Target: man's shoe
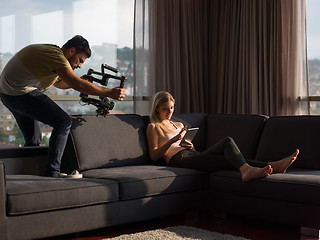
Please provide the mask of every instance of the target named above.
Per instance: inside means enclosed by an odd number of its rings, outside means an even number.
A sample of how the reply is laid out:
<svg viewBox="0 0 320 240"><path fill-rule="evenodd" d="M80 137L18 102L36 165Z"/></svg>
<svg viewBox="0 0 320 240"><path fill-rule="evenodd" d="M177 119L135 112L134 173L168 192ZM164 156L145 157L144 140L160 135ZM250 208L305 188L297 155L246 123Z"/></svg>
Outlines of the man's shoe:
<svg viewBox="0 0 320 240"><path fill-rule="evenodd" d="M81 178L84 176L76 170L74 170L71 174L61 173L59 174L59 178L72 178L74 179Z"/></svg>

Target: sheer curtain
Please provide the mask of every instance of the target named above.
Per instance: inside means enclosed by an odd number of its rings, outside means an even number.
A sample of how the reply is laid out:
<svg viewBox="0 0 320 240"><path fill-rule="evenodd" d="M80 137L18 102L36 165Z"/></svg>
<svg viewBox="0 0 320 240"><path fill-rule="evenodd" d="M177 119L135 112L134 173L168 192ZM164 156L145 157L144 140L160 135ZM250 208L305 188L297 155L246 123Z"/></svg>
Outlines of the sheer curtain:
<svg viewBox="0 0 320 240"><path fill-rule="evenodd" d="M281 0L281 12L282 20L281 24L282 28L282 66L283 66L281 91L282 101L280 112L281 115L304 114L310 114L309 94L307 57L306 24L306 1Z"/></svg>
<svg viewBox="0 0 320 240"><path fill-rule="evenodd" d="M136 0L135 19L135 101L136 111L139 112L142 96L151 97L156 91L165 90L171 92L176 99L176 112L235 113L244 113L274 115L290 115L308 113L308 102L303 100L307 99L308 92L306 60L305 21L305 1L279 0L258 1L254 0L153 0Z"/></svg>
<svg viewBox="0 0 320 240"><path fill-rule="evenodd" d="M134 89L133 100L134 112L143 115L148 115L149 113L150 96L152 96L153 88L153 83L152 76L154 71L152 70L154 65L149 61L153 61L153 56L152 54L153 48L150 49L149 43L150 36L150 32L149 25L150 19L153 19L153 14L149 16L149 6L152 7L152 1L150 1L150 6L148 0L135 0L134 25L134 42L133 46L134 54Z"/></svg>

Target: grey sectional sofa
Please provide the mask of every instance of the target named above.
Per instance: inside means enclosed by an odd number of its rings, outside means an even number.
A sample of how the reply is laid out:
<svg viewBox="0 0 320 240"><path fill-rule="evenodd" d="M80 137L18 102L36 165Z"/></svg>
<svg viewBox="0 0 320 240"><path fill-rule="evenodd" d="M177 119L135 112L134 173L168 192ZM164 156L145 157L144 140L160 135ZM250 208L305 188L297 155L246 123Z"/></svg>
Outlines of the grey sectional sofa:
<svg viewBox="0 0 320 240"><path fill-rule="evenodd" d="M148 117L131 114L124 115L110 115L105 118L93 116L73 116L73 124L64 155L62 169L69 173L75 169L79 170L83 175L83 179L58 179L32 175L6 175L4 163L0 165L0 239L35 239L94 229L179 214L195 210L206 211L211 209L300 226L319 229L320 225L320 163L317 145L320 134L320 116L272 117L253 115L195 114L178 114L173 117L189 126L199 126L200 130L194 140L195 147L201 151L228 135L235 139L246 158L268 161L276 160L291 154L297 148L301 149L299 157L286 174L274 174L266 178L243 183L238 172L229 170L223 170L212 173L199 172L195 170L167 167L160 162L154 163L149 159L145 130L149 122Z"/></svg>

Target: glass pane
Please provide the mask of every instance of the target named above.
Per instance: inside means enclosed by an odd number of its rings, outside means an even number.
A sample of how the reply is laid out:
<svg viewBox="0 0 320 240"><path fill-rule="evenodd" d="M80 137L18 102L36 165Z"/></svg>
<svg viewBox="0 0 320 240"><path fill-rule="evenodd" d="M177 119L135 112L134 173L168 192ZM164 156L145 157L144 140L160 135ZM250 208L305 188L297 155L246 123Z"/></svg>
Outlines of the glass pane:
<svg viewBox="0 0 320 240"><path fill-rule="evenodd" d="M64 109L72 115L85 114L96 115L96 108L92 105L88 105L84 103L79 103L79 101L55 101L60 107ZM115 102L115 103L113 110L109 113L111 114L115 114L132 113L133 102L131 101L125 101L121 102Z"/></svg>
<svg viewBox="0 0 320 240"><path fill-rule="evenodd" d="M133 104L132 100L133 92L133 26L134 0L57 0L53 1L49 0L23 0L1 0L0 5L0 73L6 64L14 54L22 48L30 44L37 43L52 43L61 47L64 43L75 35L79 34L86 38L89 42L92 50L92 55L80 69L74 71L79 76L85 75L90 68L100 72L101 70L101 64L107 64L118 69L119 73L106 72L117 76L126 76L127 80L125 84L126 91L129 100L122 102L115 101L115 106L111 113L133 113ZM19 130L11 113L0 102L0 148L2 143L9 144L21 145L23 141L17 140L20 136ZM96 107L90 105L82 106L78 101L80 93L71 89L63 90L52 87L45 93L51 96L74 96L75 101L56 101L60 106L70 114L95 114ZM119 85L121 81L110 78L107 87L111 88ZM50 127L46 126L42 126L43 138L49 138ZM11 117L11 121L3 120ZM47 145L47 140L43 144Z"/></svg>
<svg viewBox="0 0 320 240"><path fill-rule="evenodd" d="M318 12L320 8L320 1L316 0L307 0L306 4L307 10L307 36L308 44L307 42L308 50L307 48L308 53L309 81L309 92L310 96L320 96L320 49L319 45L320 39L320 30L319 26L320 16ZM320 114L320 103L316 102L310 102L310 114Z"/></svg>
<svg viewBox="0 0 320 240"><path fill-rule="evenodd" d="M310 103L310 114L313 115L320 115L320 102L318 101L313 101L311 102Z"/></svg>

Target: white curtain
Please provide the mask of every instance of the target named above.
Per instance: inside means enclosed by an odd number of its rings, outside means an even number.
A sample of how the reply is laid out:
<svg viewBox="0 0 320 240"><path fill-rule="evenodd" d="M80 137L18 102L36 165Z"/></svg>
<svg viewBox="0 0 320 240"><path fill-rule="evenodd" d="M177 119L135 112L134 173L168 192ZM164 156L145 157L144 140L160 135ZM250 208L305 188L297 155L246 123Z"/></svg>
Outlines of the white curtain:
<svg viewBox="0 0 320 240"><path fill-rule="evenodd" d="M283 75L284 81L281 90L282 102L281 115L295 115L310 114L308 74L307 46L306 17L306 1L304 0L299 1L285 0L281 0L282 18L282 61Z"/></svg>
<svg viewBox="0 0 320 240"><path fill-rule="evenodd" d="M149 113L150 96L152 95L153 84L152 83L153 64L150 62L153 58L150 50L149 43L149 38L150 34L149 23L153 16L149 14L149 0L135 0L134 25L134 91L134 95L133 99L134 103L134 113L144 115L148 115Z"/></svg>

